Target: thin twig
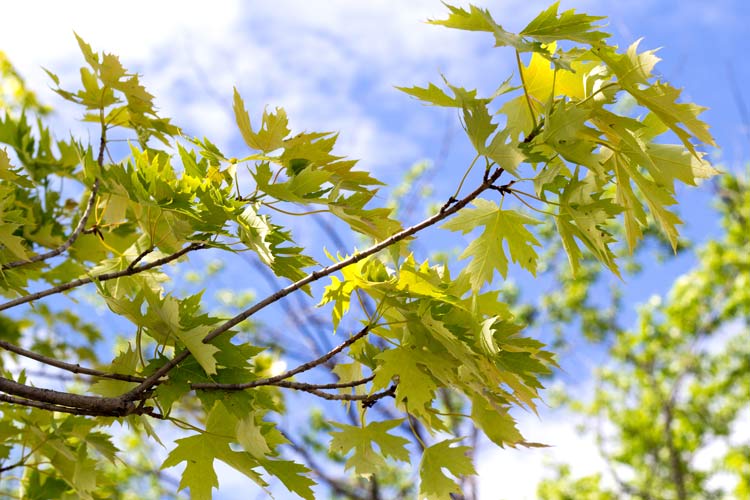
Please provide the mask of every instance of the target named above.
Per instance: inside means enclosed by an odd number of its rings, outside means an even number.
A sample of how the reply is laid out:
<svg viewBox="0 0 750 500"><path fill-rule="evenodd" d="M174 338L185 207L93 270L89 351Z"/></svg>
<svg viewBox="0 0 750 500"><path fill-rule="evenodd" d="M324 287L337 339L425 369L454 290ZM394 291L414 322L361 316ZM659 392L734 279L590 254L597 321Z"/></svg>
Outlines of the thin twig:
<svg viewBox="0 0 750 500"><path fill-rule="evenodd" d="M533 107L528 92L527 87L524 76L523 69L523 65L518 51L516 51L516 59L521 81L524 92L525 97L529 110L531 118L533 125L533 129L537 129L537 124Z"/></svg>
<svg viewBox="0 0 750 500"><path fill-rule="evenodd" d="M405 229L374 245L334 264L316 271L269 296L235 316L210 332L203 338L203 343L208 343L218 336L226 332L259 311L307 285L377 253L388 247L413 235L418 232L439 222L454 214L463 208L494 184L505 170L498 168L490 175L473 191L463 198L441 208L439 212L417 224ZM138 386L120 397L124 400L129 401L139 399L141 393L150 389L177 365L190 356L190 350L184 349L177 354Z"/></svg>
<svg viewBox="0 0 750 500"><path fill-rule="evenodd" d="M95 203L100 182L97 177L92 186L91 191L85 210L73 232L64 243L56 248L45 253L35 255L25 260L20 260L1 265L1 270L11 269L34 263L41 262L59 255L66 251L77 239L84 229L89 217Z"/></svg>
<svg viewBox="0 0 750 500"><path fill-rule="evenodd" d="M25 260L16 261L2 265L1 270L10 269L30 264L47 260L61 254L69 248L77 239L85 228L89 217L94 207L100 183L100 179L96 178L92 186L90 195L83 213L76 227L73 232L65 242L57 248L43 254L39 254ZM97 161L100 171L103 165L103 154L106 147L106 127L103 126L101 134Z"/></svg>
<svg viewBox="0 0 750 500"><path fill-rule="evenodd" d="M326 390L348 388L356 387L361 385L365 385L374 379L374 375L353 381L340 383L319 384L315 384L299 382L295 382L284 380L266 384L261 384L267 386L273 386L298 390L309 392L320 390ZM191 384L191 389L200 389L204 390L208 389L223 390L238 390L235 384L213 384L206 383L202 384ZM227 385L231 387L226 388Z"/></svg>
<svg viewBox="0 0 750 500"><path fill-rule="evenodd" d="M396 386L393 385L386 390L368 395L366 394L333 394L313 389L305 390L304 391L326 400L355 401L361 401L364 408L371 408L378 401L386 397L394 397Z"/></svg>
<svg viewBox="0 0 750 500"><path fill-rule="evenodd" d="M190 385L192 389L244 390L255 387L273 385L278 385L278 383L295 375L309 370L326 362L334 356L361 338L368 334L370 330L370 325L363 328L356 334L351 337L341 344L322 356L276 376L260 379L245 383L226 384L212 383L198 383ZM142 385L149 381L147 379Z"/></svg>
<svg viewBox="0 0 750 500"><path fill-rule="evenodd" d="M191 251L208 248L208 245L204 243L191 243L190 245L174 253L149 263L136 267L129 267L123 270L114 272L104 273L95 276L77 279L48 289L37 292L0 304L0 311L8 309L26 303L32 302L48 296L60 293L94 282L103 282L122 277L134 275L163 265L179 258Z"/></svg>
<svg viewBox="0 0 750 500"><path fill-rule="evenodd" d="M128 266L127 269L133 269L139 263L148 255L152 252L154 251L155 247L152 245L139 254Z"/></svg>
<svg viewBox="0 0 750 500"><path fill-rule="evenodd" d="M33 352L12 344L8 342L0 340L0 348L1 348L27 358L32 359L41 363L68 371L74 373L87 375L102 378L107 378L111 379L137 383L142 382L145 378L130 375L111 373L89 368L83 367L77 364L68 363Z"/></svg>

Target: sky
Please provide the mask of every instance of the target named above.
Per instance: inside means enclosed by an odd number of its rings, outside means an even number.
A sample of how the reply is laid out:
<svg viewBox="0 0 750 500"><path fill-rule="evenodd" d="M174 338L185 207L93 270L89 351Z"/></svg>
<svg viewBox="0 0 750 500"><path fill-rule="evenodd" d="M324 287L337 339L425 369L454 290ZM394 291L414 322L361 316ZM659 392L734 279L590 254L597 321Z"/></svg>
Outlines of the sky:
<svg viewBox="0 0 750 500"><path fill-rule="evenodd" d="M444 17L445 9L438 0L386 1L314 1L306 0L182 2L132 0L126 3L33 1L13 2L4 7L0 46L44 101L56 107L56 130L88 133L51 91L42 66L60 75L63 85L76 86L81 59L73 34L74 30L96 49L118 54L125 66L141 74L163 115L171 117L189 134L206 135L231 157L247 154L231 115L232 88L236 86L256 123L264 107L284 106L290 118L292 130L340 130L338 153L361 160L360 166L393 184L411 164L424 158L440 164L433 176L436 197L445 198L460 176L471 153L454 113L423 106L393 88L438 82L441 72L453 83L488 94L515 69L510 52L492 48L492 37L426 25L424 19ZM738 169L750 156L750 125L748 121L750 66L746 61L746 43L750 6L743 0L630 0L626 2L563 1L561 6L610 17L608 30L623 48L642 37L641 48L661 48L657 72L677 87L685 87L683 98L711 108L702 116L710 125L721 149L708 152L726 169ZM542 419L523 415L521 427L530 440L555 443L551 450L485 451L478 465L484 499L496 499L500 487L509 500L531 498L546 461L575 454L574 471L585 473L602 468L592 443L576 437L570 415L558 413ZM717 234L708 192L683 189L679 193L687 234L703 239ZM545 0L480 1L507 30L518 30L549 4ZM626 302L634 306L637 299L666 291L672 280L692 263L688 255L660 271L658 280L651 275L631 282ZM298 241L314 241L314 226L298 229ZM227 490L236 480L227 475ZM575 381L584 390L588 380Z"/></svg>

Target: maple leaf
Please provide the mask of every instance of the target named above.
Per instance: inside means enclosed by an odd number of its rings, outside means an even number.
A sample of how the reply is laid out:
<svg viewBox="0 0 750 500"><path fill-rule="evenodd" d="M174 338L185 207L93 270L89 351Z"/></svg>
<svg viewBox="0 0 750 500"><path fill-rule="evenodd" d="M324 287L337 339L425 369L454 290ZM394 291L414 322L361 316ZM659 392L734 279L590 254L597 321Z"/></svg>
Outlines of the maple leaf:
<svg viewBox="0 0 750 500"><path fill-rule="evenodd" d="M376 359L382 361L376 369L372 387L374 391L385 388L392 384L394 379L399 381L396 390L396 401L401 402L407 402L411 410L417 412L422 411L423 407L433 399L434 390L438 387L432 377L422 368L418 358L412 350L405 347L401 347L388 350L377 355Z"/></svg>
<svg viewBox="0 0 750 500"><path fill-rule="evenodd" d="M250 148L267 153L273 151L282 147L284 140L290 132L288 128L288 121L286 113L282 108L276 108L276 113L269 113L265 109L263 114L261 128L256 132L253 131L249 115L245 108L244 103L236 88L234 90L234 97L233 108L237 125L245 142Z"/></svg>
<svg viewBox="0 0 750 500"><path fill-rule="evenodd" d="M515 447L515 445L523 441L523 437L517 429L515 421L508 413L507 408L494 407L483 398L479 397L472 398L472 418L483 431L488 438L501 447L508 446Z"/></svg>
<svg viewBox="0 0 750 500"><path fill-rule="evenodd" d="M271 451L266 440L261 431L261 427L255 422L255 413L250 413L238 421L236 428L236 432L237 440L247 452L251 453L256 458L262 458Z"/></svg>
<svg viewBox="0 0 750 500"><path fill-rule="evenodd" d="M545 125L542 134L543 141L550 146L564 158L572 163L586 166L595 171L601 170L598 157L593 152L599 132L585 125L591 112L585 108L577 106L571 102L557 103L545 119Z"/></svg>
<svg viewBox="0 0 750 500"><path fill-rule="evenodd" d="M138 354L128 342L127 350L121 352L117 355L108 369L108 373L113 373L131 375L135 375L138 362ZM92 392L109 397L116 397L132 389L134 384L131 382L109 379L102 379L93 384L90 389Z"/></svg>
<svg viewBox="0 0 750 500"><path fill-rule="evenodd" d="M462 438L443 440L425 449L423 455L420 466L420 498L430 500L443 500L449 498L452 493L460 493L460 489L457 483L443 472L444 468L456 477L477 474L468 453L472 450L467 446L461 446L451 447L451 445L462 440Z"/></svg>
<svg viewBox="0 0 750 500"><path fill-rule="evenodd" d="M258 215L256 206L248 205L237 218L238 226L238 234L243 243L249 248L256 252L262 261L268 265L272 265L274 261L274 257L269 240L269 236L272 231L267 215Z"/></svg>
<svg viewBox="0 0 750 500"><path fill-rule="evenodd" d="M334 423L332 424L340 430L331 432L332 439L330 445L330 450L345 454L354 449L353 455L346 461L346 469L353 468L356 474L368 476L375 473L386 465L384 457L390 457L407 463L409 459L409 453L405 446L410 442L402 437L389 434L388 431L400 425L403 419L378 422L372 422L363 427ZM378 446L379 452L373 448L373 443Z"/></svg>
<svg viewBox="0 0 750 500"><path fill-rule="evenodd" d="M609 37L609 34L596 30L595 22L606 18L599 16L591 16L584 14L576 14L574 9L564 11L558 15L559 0L542 12L523 29L519 34L532 37L543 43L549 43L558 40L567 40L584 43L595 43Z"/></svg>
<svg viewBox="0 0 750 500"><path fill-rule="evenodd" d="M341 281L335 276L331 276L331 284L326 287L322 299L317 305L319 307L333 301L335 306L332 309L332 319L334 332L336 330L341 320L349 309L351 293L355 290L356 285L349 281Z"/></svg>
<svg viewBox="0 0 750 500"><path fill-rule="evenodd" d="M309 478L310 470L303 465L292 461L284 460L274 460L267 459L259 461L261 465L271 476L279 479L289 491L294 493L307 500L314 500L315 495L311 487L316 485L315 481Z"/></svg>
<svg viewBox="0 0 750 500"><path fill-rule="evenodd" d="M213 464L216 453L216 444L214 439L207 435L197 435L176 440L177 447L170 452L160 468L164 469L175 466L182 462L186 463L179 485L179 489L190 488L191 498L197 500L210 500L212 496L212 489L219 486L218 478L213 468Z"/></svg>
<svg viewBox="0 0 750 500"><path fill-rule="evenodd" d="M0 180L6 182L15 184L21 187L28 188L33 187L33 183L23 174L23 169L19 168L14 169L10 162L10 159L5 148L1 148L0 151Z"/></svg>
<svg viewBox="0 0 750 500"><path fill-rule="evenodd" d="M616 156L612 156L616 159L614 168L617 185L616 198L616 202L623 207L626 235L629 251L632 253L635 249L637 242L643 237L642 228L647 223L645 210L644 212L641 202L636 196L631 187L630 178L628 174L621 164L621 160Z"/></svg>
<svg viewBox="0 0 750 500"><path fill-rule="evenodd" d="M650 110L667 126L677 135L687 149L694 155L698 156L694 146L690 141L692 136L706 144L715 146L715 142L709 132L707 124L699 119L698 115L706 109L691 103L677 103L681 91L665 83L648 84L652 69L660 59L654 55L654 51L637 52L639 41L632 44L625 54L619 54L611 47L598 45L592 49L593 53L603 61L618 78L618 83L626 90L642 105Z"/></svg>
<svg viewBox="0 0 750 500"><path fill-rule="evenodd" d="M524 161L525 157L515 144L506 142L511 132L507 129L496 133L490 144L481 153L485 155L506 171L518 177L517 167Z"/></svg>
<svg viewBox="0 0 750 500"><path fill-rule="evenodd" d="M395 87L399 90L428 104L447 107L460 107L460 103L454 98L449 96L441 89L432 83L431 82L427 88L423 88L416 86L410 88L404 87Z"/></svg>
<svg viewBox="0 0 750 500"><path fill-rule="evenodd" d="M443 225L443 228L455 231L460 231L465 234L482 225L485 229L477 238L473 240L461 255L461 259L472 257L467 269L474 291L479 290L483 284L492 281L494 272L497 269L503 277L507 277L508 259L503 248L503 240L506 240L512 259L534 275L536 271L537 255L533 247L540 245L537 239L524 226L531 224L538 224L538 221L513 210L503 210L493 201L478 199L473 202L475 209L465 209Z"/></svg>
<svg viewBox="0 0 750 500"><path fill-rule="evenodd" d="M565 188L559 199L560 207L556 222L565 249L573 269L577 270L581 254L574 240L574 236L583 242L596 257L618 276L619 274L614 255L608 245L614 240L605 226L612 219L623 209L598 191L593 176L588 176L581 180L572 179Z"/></svg>
<svg viewBox="0 0 750 500"><path fill-rule="evenodd" d="M215 345L203 343L205 337L212 328L207 325L200 324L188 326L183 326L183 321L188 318L181 316L180 305L188 302L191 298L180 301L170 295L160 298L153 291L143 290L149 305L147 315L143 317L142 321L149 324L148 332L152 335L158 335L157 340L167 343L173 343L175 338L179 339L195 358L208 375L216 374L216 360L214 356L219 350ZM193 299L198 298L200 296L193 296Z"/></svg>
<svg viewBox="0 0 750 500"><path fill-rule="evenodd" d="M485 103L476 99L463 105L463 114L466 131L476 150L481 154L485 154L486 150L485 144L490 134L495 131L497 125L492 123L490 114Z"/></svg>

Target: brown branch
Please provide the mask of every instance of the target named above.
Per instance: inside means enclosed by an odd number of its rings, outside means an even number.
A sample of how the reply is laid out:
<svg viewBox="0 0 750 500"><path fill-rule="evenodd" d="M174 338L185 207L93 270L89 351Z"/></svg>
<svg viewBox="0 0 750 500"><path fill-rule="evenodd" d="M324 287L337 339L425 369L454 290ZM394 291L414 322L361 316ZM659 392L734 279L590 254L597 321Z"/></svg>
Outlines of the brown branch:
<svg viewBox="0 0 750 500"><path fill-rule="evenodd" d="M82 374L95 377L111 379L137 383L142 382L145 378L130 375L111 373L84 367L77 364L68 363L54 359L14 345L8 342L0 340L0 348L27 358L32 359L46 365L52 366L61 369L77 374Z"/></svg>
<svg viewBox="0 0 750 500"><path fill-rule="evenodd" d="M174 253L161 258L147 264L135 267L128 266L125 270L105 273L95 276L77 279L48 289L37 292L0 304L0 311L8 309L26 303L32 302L48 296L60 293L94 282L103 282L122 277L134 275L160 266L175 260L181 257L191 251L208 248L208 244L195 242ZM140 254L136 259L142 258Z"/></svg>
<svg viewBox="0 0 750 500"><path fill-rule="evenodd" d="M245 383L226 384L214 383L196 383L191 385L191 389L206 390L212 390L210 389L231 391L242 390L262 386L277 385L284 380L292 377L297 374L309 370L326 362L334 356L369 333L370 325L363 328L357 333L324 355L294 368L276 376L256 380ZM148 379L141 384L144 385ZM132 392L139 388L135 388Z"/></svg>
<svg viewBox="0 0 750 500"><path fill-rule="evenodd" d="M281 387L303 390L314 389L326 390L357 387L368 383L374 379L375 375L370 375L368 377L348 382L323 384L315 384L286 381L282 381L274 385Z"/></svg>
<svg viewBox="0 0 750 500"><path fill-rule="evenodd" d="M483 181L476 189L460 200L450 199L437 213L417 224L405 229L374 245L334 264L313 272L307 276L281 289L235 316L210 332L203 338L203 343L208 343L212 340L271 304L311 283L358 262L443 220L454 214L463 208L494 184L504 171L502 168L497 168L492 174L486 175ZM120 397L127 402L140 398L140 394L147 391L175 367L190 355L189 350L184 349L150 376L140 385Z"/></svg>
<svg viewBox="0 0 750 500"><path fill-rule="evenodd" d="M127 269L134 269L137 264L142 260L149 254L154 251L155 247L152 245L139 254L128 266Z"/></svg>
<svg viewBox="0 0 750 500"><path fill-rule="evenodd" d="M306 392L327 400L352 401L361 401L364 408L371 408L377 401L386 397L394 397L396 386L394 385L380 392L374 393L369 395L365 394L333 394L314 389L300 389Z"/></svg>
<svg viewBox="0 0 750 500"><path fill-rule="evenodd" d="M28 386L5 378L0 376L0 391L6 393L0 400L57 411L84 415L107 416L122 416L134 413L136 409L134 403L124 401L118 398L109 398L74 394L47 389Z"/></svg>
<svg viewBox="0 0 750 500"><path fill-rule="evenodd" d="M267 386L272 386L293 389L313 393L313 391L349 388L365 385L374 379L374 375L365 378L353 381L341 383L317 384L297 382L293 382L284 380L260 385ZM202 390L239 390L236 386L239 384L204 383L199 384L191 384L191 389Z"/></svg>
<svg viewBox="0 0 750 500"><path fill-rule="evenodd" d="M62 406L51 403L43 402L15 397L7 394L0 393L0 402L4 402L16 405L31 407L49 411L66 413L75 415L96 416L113 416L108 413L104 413L91 410L84 410L71 407Z"/></svg>

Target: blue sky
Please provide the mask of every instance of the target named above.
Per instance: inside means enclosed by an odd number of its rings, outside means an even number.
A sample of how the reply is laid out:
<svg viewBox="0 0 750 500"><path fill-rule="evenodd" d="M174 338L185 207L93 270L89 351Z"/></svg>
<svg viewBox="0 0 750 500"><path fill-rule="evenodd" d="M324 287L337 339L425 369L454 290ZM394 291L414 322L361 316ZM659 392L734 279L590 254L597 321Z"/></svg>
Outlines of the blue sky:
<svg viewBox="0 0 750 500"><path fill-rule="evenodd" d="M230 155L241 156L246 152L231 115L231 88L236 85L256 121L265 105L285 107L294 130L340 130L339 153L355 158L387 182L396 182L407 167L420 159L437 160L450 137L442 166L432 177L438 198L446 198L473 154L455 116L441 109L425 107L392 88L438 82L440 71L455 84L489 93L515 69L510 51L493 49L490 36L449 30L424 24L425 19L442 17L446 9L436 0L396 1L277 1L151 2L135 0L119 11L100 2L14 2L4 9L4 26L0 33L0 45L34 89L42 89L42 98L60 111L55 119L61 135L70 129L86 134L82 124L70 118L69 108L50 92L41 65L59 74L63 81L75 86L80 59L72 33L74 29L96 49L118 53L125 66L139 72L163 112L191 133L208 136ZM740 108L750 108L750 68L745 59L750 6L743 0L630 0L626 2L563 1L561 6L609 17L609 31L618 45L626 46L643 36L642 48L662 47L657 72L676 86L685 88L683 98L711 108L704 114L722 151L711 151L725 169L738 169L750 156L750 131ZM523 430L534 441L554 442L558 447L552 451L487 452L479 466L483 479L483 498L497 498L494 477L506 478L507 499L530 498L545 455L564 456L570 448L577 451L579 471L598 466L593 447L574 436L564 414L545 419L524 418ZM708 190L680 189L681 210L688 234L701 240L717 233ZM481 2L506 29L518 30L549 3L537 0ZM628 303L666 291L674 278L692 263L689 256L629 284ZM296 236L302 244L315 241L315 226L299 227Z"/></svg>

